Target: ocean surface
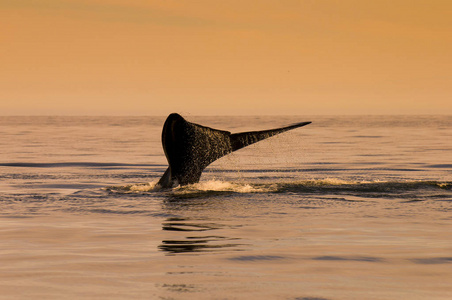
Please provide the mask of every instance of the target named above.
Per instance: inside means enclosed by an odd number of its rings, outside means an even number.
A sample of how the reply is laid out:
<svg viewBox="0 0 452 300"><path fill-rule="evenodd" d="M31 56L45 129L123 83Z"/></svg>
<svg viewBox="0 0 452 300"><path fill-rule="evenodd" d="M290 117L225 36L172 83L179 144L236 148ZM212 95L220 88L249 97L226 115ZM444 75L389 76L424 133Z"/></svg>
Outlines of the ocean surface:
<svg viewBox="0 0 452 300"><path fill-rule="evenodd" d="M155 186L167 166L160 139L164 117L0 117L0 299L279 299L302 300L377 299L452 299L452 116L304 116L200 117L185 115L187 120L215 128L236 132L268 129L303 121L313 121L309 125L257 143L218 160L207 168L198 184L165 190Z"/></svg>

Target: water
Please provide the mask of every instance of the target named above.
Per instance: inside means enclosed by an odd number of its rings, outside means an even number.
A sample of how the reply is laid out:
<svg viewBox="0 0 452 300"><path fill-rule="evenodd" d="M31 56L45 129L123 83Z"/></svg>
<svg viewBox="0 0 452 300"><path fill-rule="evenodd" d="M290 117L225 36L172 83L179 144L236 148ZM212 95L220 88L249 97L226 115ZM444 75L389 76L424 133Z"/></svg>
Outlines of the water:
<svg viewBox="0 0 452 300"><path fill-rule="evenodd" d="M166 190L156 189L155 184L168 166L159 141L164 117L0 117L0 299L218 299L301 299L305 300L366 299L452 299L452 116L324 116L278 117L187 117L189 121L234 132L272 128L301 121L314 121L310 125L255 144L225 157L209 166L198 184Z"/></svg>

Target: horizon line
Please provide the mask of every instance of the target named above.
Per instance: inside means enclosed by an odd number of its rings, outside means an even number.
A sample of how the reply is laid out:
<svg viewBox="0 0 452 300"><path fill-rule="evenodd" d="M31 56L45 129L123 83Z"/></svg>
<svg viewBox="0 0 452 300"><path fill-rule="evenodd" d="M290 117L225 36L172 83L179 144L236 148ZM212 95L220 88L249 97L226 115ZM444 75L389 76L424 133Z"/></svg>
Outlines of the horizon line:
<svg viewBox="0 0 452 300"><path fill-rule="evenodd" d="M205 117L214 116L236 117L257 116L314 116L312 115L319 116L452 116L452 113L425 113L421 114L415 113L350 113L336 114L327 113L323 114L317 113L295 114L195 114L183 112L175 112L182 115L197 116L207 116ZM10 114L0 114L0 117L164 117L170 114L167 114L101 114Z"/></svg>

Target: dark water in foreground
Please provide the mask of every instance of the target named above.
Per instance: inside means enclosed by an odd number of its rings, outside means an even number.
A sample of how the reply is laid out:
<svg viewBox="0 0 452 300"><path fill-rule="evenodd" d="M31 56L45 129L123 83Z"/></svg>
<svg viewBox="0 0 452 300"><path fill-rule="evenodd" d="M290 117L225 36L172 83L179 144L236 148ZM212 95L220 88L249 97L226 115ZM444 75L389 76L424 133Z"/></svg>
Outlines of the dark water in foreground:
<svg viewBox="0 0 452 300"><path fill-rule="evenodd" d="M311 125L253 145L221 159L208 167L199 184L162 191L154 186L166 168L166 162L160 143L160 133L164 118L148 117L0 117L0 299L240 299L452 299L452 118L447 116L333 117L192 117L187 120L234 132L271 128L300 121L314 121Z"/></svg>

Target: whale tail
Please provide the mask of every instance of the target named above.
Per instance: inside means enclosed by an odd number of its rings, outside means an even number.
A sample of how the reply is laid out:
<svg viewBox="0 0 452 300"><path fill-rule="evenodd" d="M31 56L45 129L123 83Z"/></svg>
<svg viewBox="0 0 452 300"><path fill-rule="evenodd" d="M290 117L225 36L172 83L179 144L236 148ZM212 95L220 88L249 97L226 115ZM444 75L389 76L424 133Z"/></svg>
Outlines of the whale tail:
<svg viewBox="0 0 452 300"><path fill-rule="evenodd" d="M219 130L188 122L178 114L174 113L169 115L165 122L162 133L162 145L169 164L168 168L158 183L161 187L166 188L171 187L178 184L185 185L199 182L202 172L210 163L232 152L262 140L289 130L301 127L311 123L312 122L303 122L284 127L261 131L246 132L231 134L230 132Z"/></svg>

